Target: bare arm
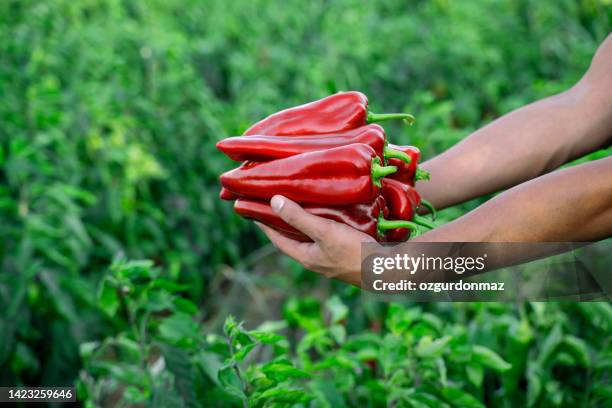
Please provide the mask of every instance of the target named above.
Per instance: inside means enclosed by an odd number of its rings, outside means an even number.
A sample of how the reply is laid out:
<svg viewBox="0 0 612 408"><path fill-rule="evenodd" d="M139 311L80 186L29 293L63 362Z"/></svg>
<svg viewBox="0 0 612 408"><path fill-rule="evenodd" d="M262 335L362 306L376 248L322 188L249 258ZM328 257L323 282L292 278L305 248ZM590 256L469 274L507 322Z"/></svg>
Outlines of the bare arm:
<svg viewBox="0 0 612 408"><path fill-rule="evenodd" d="M611 157L556 171L510 189L456 220L415 239L414 241L445 242L564 242L595 241L612 236L612 157Z"/></svg>
<svg viewBox="0 0 612 408"><path fill-rule="evenodd" d="M509 113L477 131L450 149L423 164L423 168L432 174L432 181L418 183L417 188L421 194L439 208L444 208L473 198L505 189L548 172L573 159L607 145L612 135L612 34L599 48L588 70L581 80L568 91L536 102Z"/></svg>

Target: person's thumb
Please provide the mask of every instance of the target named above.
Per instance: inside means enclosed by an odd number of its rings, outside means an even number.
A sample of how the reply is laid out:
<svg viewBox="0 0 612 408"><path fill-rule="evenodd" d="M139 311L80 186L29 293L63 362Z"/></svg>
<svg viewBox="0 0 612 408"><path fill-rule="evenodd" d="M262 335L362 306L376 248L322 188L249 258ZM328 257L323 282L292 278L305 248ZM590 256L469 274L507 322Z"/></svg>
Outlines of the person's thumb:
<svg viewBox="0 0 612 408"><path fill-rule="evenodd" d="M284 221L305 234L315 241L319 241L323 237L330 226L330 220L316 216L308 212L295 202L281 195L275 195L270 202L272 208Z"/></svg>

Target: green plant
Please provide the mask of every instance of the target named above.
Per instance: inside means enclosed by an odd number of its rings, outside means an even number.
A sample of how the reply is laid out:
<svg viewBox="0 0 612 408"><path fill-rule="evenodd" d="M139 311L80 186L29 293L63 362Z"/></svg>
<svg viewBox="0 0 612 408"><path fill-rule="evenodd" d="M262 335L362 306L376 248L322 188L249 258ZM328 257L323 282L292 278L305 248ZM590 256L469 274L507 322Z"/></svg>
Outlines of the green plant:
<svg viewBox="0 0 612 408"><path fill-rule="evenodd" d="M183 406L236 405L259 407L280 405L323 406L481 407L496 404L504 406L597 406L610 398L609 374L612 309L608 303L571 304L567 305L532 303L514 314L508 305L476 303L434 314L414 305L389 304L383 321L375 324L372 331L353 331L351 327L351 309L336 295L323 304L311 298L289 300L285 305L282 321L266 322L254 330L247 330L231 316L225 319L222 336L205 333L199 322L197 306L180 296L185 287L164 278L162 272L146 261L128 262L119 260L113 265L98 291L98 306L111 320L130 323L117 325L115 333L102 341L83 343L80 351L86 365L80 376L79 395L91 406L115 406L141 404L148 406ZM581 320L570 324L565 309L578 308ZM288 342L287 334L299 339L296 343Z"/></svg>

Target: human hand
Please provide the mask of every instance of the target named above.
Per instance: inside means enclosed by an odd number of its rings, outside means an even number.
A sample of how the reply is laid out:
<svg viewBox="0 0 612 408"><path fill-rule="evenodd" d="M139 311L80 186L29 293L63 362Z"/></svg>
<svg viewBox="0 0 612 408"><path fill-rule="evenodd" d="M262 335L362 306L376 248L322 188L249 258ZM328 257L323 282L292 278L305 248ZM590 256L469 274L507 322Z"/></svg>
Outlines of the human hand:
<svg viewBox="0 0 612 408"><path fill-rule="evenodd" d="M321 274L329 278L335 278L357 286L361 286L361 242L376 242L373 238L368 235L346 225L335 221L313 215L301 208L298 204L283 196L277 195L271 199L271 207L283 220L311 238L315 242L311 243L300 242L286 237L275 230L260 223L256 223L279 250L301 263L305 268Z"/></svg>

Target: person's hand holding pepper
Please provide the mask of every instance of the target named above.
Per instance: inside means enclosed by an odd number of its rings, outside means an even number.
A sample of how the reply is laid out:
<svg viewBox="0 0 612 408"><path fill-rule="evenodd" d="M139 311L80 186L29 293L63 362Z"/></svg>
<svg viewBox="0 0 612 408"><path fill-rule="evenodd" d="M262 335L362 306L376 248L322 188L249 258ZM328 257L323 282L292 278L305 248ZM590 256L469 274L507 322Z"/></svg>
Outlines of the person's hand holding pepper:
<svg viewBox="0 0 612 408"><path fill-rule="evenodd" d="M595 241L612 236L612 156L552 172L560 166L588 153L609 146L612 140L612 37L610 35L597 52L588 71L576 85L567 91L516 110L487 125L442 154L424 163L422 167L432 175L431 181L417 184L417 190L435 206L441 209L484 195L511 188L455 221L418 237L413 241L446 242L551 242ZM274 196L272 206L282 219L313 239L315 243L301 243L285 237L270 228L260 225L275 246L304 265L308 269L358 285L360 281L360 260L361 242L374 239L345 225L309 214L295 203L283 197Z"/></svg>
<svg viewBox="0 0 612 408"><path fill-rule="evenodd" d="M286 222L302 232L312 239L313 243L299 242L286 237L273 229L260 223L256 223L264 232L275 246L284 253L295 259L308 269L319 273L329 278L336 278L355 285L360 286L360 254L362 242L375 242L374 238L344 224L310 214L293 201L278 195L272 198L271 205L274 211Z"/></svg>

